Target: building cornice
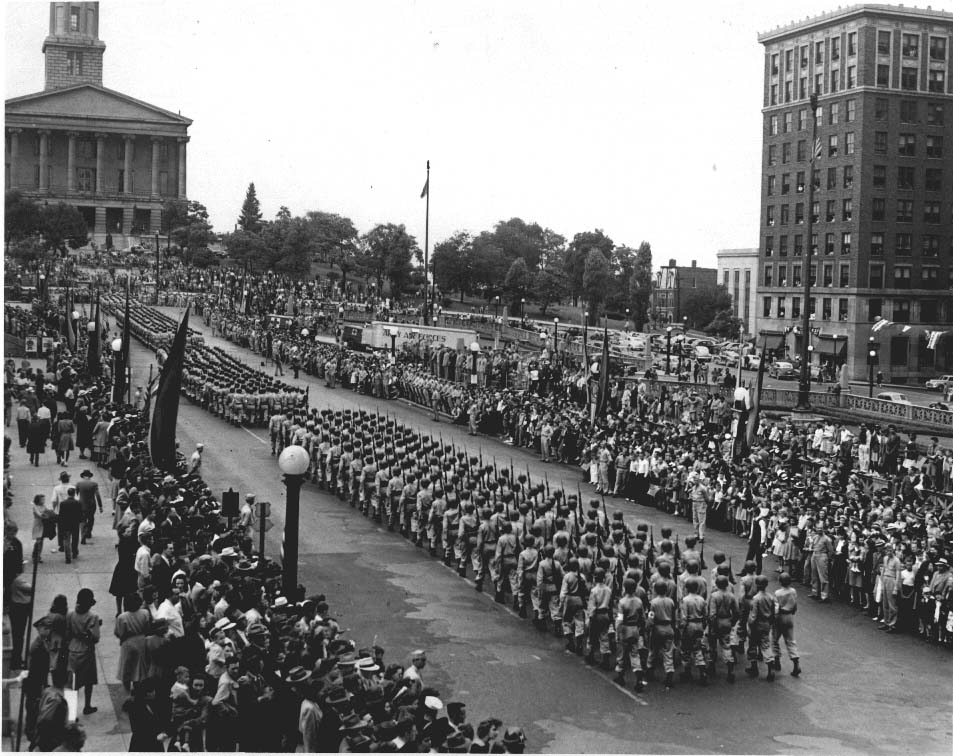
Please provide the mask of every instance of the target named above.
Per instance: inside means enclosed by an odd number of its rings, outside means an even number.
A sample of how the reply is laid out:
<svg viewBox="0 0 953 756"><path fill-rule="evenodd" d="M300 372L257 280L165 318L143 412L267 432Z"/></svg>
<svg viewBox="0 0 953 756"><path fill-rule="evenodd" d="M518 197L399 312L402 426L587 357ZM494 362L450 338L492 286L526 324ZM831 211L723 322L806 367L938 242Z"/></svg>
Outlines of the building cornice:
<svg viewBox="0 0 953 756"><path fill-rule="evenodd" d="M877 16L902 20L937 22L953 24L953 13L939 10L880 4L858 4L810 17L758 34L758 42L765 44L798 34L805 33L814 27L821 27L850 20L865 15Z"/></svg>

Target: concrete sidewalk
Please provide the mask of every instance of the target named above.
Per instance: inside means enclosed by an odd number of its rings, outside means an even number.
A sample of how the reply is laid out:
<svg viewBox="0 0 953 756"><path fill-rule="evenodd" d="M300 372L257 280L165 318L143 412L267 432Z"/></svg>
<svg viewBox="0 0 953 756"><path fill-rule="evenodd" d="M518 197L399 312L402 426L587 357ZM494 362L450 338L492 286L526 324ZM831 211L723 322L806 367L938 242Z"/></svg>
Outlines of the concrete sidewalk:
<svg viewBox="0 0 953 756"><path fill-rule="evenodd" d="M38 493L46 494L48 504L60 472L64 470L70 473L72 483L79 482L81 471L88 469L93 472L103 498L104 512L96 515L92 540L79 547L79 558L66 565L64 553L51 551L56 545L55 539L44 541L42 559L38 569L34 609L34 621L47 613L55 595L64 593L72 610L80 588L91 588L98 602L92 610L102 618L101 637L97 650L99 684L94 688L92 703L99 711L89 716L82 715L83 693L79 692L80 722L86 730L87 739L84 751L123 752L128 750L130 728L128 720L121 708L127 696L117 678L119 644L114 635L115 603L108 590L116 560L116 536L111 528L112 499L107 497L111 489L108 472L87 459L79 459L77 450L72 453L68 468L57 465L55 452L48 450L37 467L30 465L26 451L18 447L15 424L4 429L12 439L9 470L12 479L13 505L6 513L18 526L26 562L24 569L29 576L33 567L29 560L34 545L31 536L33 524L32 499ZM12 690L11 706L15 718L20 702L19 690ZM25 735L20 748L25 751L28 745ZM7 740L3 748L11 750L14 744Z"/></svg>

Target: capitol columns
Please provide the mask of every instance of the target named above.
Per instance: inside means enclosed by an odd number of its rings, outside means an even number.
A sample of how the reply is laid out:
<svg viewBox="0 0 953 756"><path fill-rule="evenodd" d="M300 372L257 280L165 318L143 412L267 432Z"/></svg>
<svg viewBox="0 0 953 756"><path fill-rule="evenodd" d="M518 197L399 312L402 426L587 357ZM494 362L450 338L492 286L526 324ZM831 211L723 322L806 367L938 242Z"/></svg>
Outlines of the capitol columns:
<svg viewBox="0 0 953 756"><path fill-rule="evenodd" d="M15 190L18 186L18 173L19 147L19 135L23 130L19 128L9 128L8 132L10 136L10 188Z"/></svg>
<svg viewBox="0 0 953 756"><path fill-rule="evenodd" d="M123 183L123 193L129 195L133 194L133 163L134 137L130 135L122 135L124 146L123 154L124 158Z"/></svg>
<svg viewBox="0 0 953 756"><path fill-rule="evenodd" d="M95 133L96 143L96 169L95 190L98 195L104 194L104 160L106 145L106 133Z"/></svg>
<svg viewBox="0 0 953 756"><path fill-rule="evenodd" d="M189 136L177 138L178 148L178 170L177 174L178 182L178 198L185 200L187 195L186 186L186 146L189 140Z"/></svg>
<svg viewBox="0 0 953 756"><path fill-rule="evenodd" d="M77 132L71 131L67 133L68 138L67 161L67 192L71 194L75 192L76 188L76 169L75 165L76 143Z"/></svg>
<svg viewBox="0 0 953 756"><path fill-rule="evenodd" d="M151 179L151 187L150 194L153 199L157 199L159 194L158 176L159 168L159 161L160 145L162 141L162 137L151 137L152 144Z"/></svg>
<svg viewBox="0 0 953 756"><path fill-rule="evenodd" d="M49 144L50 130L42 129L37 132L40 138L39 153L39 188L41 192L48 192L50 188L49 183Z"/></svg>

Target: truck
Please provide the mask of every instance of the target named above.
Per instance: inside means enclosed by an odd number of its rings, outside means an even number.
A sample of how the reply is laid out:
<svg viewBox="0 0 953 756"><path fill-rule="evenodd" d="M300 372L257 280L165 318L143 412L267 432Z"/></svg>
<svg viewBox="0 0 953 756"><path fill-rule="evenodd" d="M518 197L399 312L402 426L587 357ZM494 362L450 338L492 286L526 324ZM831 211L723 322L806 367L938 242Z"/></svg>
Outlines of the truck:
<svg viewBox="0 0 953 756"><path fill-rule="evenodd" d="M477 331L470 329L457 329L402 323L391 323L376 321L362 327L350 325L345 327L344 340L349 347L370 350L390 350L394 344L399 352L406 343L412 345L420 341L429 343L432 348L468 349L470 344L478 341ZM396 335L396 339L392 339L391 328Z"/></svg>

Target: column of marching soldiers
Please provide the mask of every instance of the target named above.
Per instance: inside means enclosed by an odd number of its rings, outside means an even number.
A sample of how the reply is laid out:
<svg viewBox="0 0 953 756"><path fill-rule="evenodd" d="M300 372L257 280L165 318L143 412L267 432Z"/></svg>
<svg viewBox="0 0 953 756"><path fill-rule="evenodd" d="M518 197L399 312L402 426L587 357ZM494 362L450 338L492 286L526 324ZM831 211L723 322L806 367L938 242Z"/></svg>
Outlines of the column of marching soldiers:
<svg viewBox="0 0 953 756"><path fill-rule="evenodd" d="M794 635L795 592L786 573L781 576L781 589L767 593L768 577L757 575L755 562L746 562L736 584L730 561L722 551L712 555L714 565L709 571L695 537L685 538L683 549L669 528L662 528L657 546L653 528L642 522L632 530L619 510L609 518L604 501L592 500L584 508L580 490L568 494L505 465L485 464L484 459L399 424L395 419L375 413L310 409L307 413L275 412L268 422L273 456L290 444L306 448L312 461L307 476L310 481L391 530L397 531L466 578L471 569L477 592L489 582L499 603L510 601L521 618L531 615L536 629L566 638L566 650L616 673L615 682L625 687L627 669L635 675L635 690L640 693L661 667L666 688L673 686L676 665L681 659L683 680L706 685L722 662L728 682L735 682L735 663L748 658L747 675L758 677L760 661L766 663L769 682L780 668L780 642L783 638L796 678L801 672Z"/></svg>

